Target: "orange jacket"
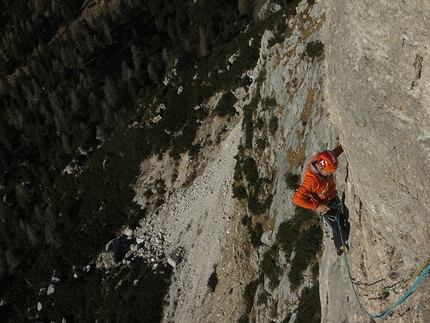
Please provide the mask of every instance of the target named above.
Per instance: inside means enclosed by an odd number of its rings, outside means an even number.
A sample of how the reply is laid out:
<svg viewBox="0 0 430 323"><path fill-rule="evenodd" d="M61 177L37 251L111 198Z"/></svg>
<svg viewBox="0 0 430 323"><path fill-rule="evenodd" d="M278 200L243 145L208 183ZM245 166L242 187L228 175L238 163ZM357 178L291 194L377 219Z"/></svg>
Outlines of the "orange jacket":
<svg viewBox="0 0 430 323"><path fill-rule="evenodd" d="M292 201L294 204L307 209L315 210L319 204L326 204L336 196L337 192L333 174L326 177L321 175L316 168L315 163L317 159L315 154L310 160L306 169L302 185L298 189L294 195ZM340 146L333 150L337 156L342 153L343 149Z"/></svg>

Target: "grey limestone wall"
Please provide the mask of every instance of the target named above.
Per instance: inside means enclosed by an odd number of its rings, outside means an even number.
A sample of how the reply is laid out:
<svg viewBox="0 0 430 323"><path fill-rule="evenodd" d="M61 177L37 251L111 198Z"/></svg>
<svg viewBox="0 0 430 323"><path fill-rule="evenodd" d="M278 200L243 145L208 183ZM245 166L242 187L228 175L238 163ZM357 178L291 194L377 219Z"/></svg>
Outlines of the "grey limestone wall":
<svg viewBox="0 0 430 323"><path fill-rule="evenodd" d="M327 34L325 46L326 75L325 80L325 95L328 110L340 133L340 140L345 149L346 164L340 172L339 187L345 192L346 204L350 209L351 231L351 252L349 257L354 279L369 283L380 281L374 288L396 284L420 269L430 256L429 230L430 142L430 1L370 1L326 0L326 22ZM322 287L323 322L371 322L370 318L360 311L347 281L346 270L341 263L324 258L321 273ZM425 278L414 293L394 311L386 322L425 322L430 316L429 292L430 278ZM403 294L390 293L384 300L373 299L382 295L362 295L363 304L371 313L380 314L390 307Z"/></svg>

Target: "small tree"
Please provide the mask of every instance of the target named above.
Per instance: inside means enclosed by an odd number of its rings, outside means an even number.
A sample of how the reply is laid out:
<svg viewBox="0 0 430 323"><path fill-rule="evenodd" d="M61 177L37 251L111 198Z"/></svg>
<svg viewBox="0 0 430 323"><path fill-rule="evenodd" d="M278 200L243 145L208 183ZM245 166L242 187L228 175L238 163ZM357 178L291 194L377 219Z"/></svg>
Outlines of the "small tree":
<svg viewBox="0 0 430 323"><path fill-rule="evenodd" d="M236 109L234 108L234 104L235 104L237 100L233 93L229 91L225 93L219 101L215 109L216 113L221 117L227 116L228 115L232 115L236 114Z"/></svg>
<svg viewBox="0 0 430 323"><path fill-rule="evenodd" d="M324 48L324 46L321 41L317 40L319 41L315 41L307 43L306 48L306 52L307 56L313 59L320 56L323 52Z"/></svg>
<svg viewBox="0 0 430 323"><path fill-rule="evenodd" d="M215 269L214 271L210 276L208 280L207 284L211 291L212 292L214 292L218 283L218 279L217 274Z"/></svg>

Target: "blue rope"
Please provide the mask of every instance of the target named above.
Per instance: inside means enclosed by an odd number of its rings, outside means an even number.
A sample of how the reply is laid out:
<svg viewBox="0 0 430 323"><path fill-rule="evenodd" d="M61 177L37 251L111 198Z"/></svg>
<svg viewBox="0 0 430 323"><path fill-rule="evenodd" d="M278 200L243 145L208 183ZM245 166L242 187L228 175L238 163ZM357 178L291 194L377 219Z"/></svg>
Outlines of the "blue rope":
<svg viewBox="0 0 430 323"><path fill-rule="evenodd" d="M424 269L415 282L402 298L401 298L389 309L385 312L379 315L372 315L365 309L360 300L356 290L355 285L352 278L350 269L346 254L344 251L344 261L347 268L350 282L355 296L358 302L361 309L365 313L370 317L374 319L380 319L384 318L391 312L407 298L413 291L421 280L430 270L430 264ZM342 242L342 246L345 246L342 236L341 231L341 227L338 218L335 219L339 227L339 230Z"/></svg>

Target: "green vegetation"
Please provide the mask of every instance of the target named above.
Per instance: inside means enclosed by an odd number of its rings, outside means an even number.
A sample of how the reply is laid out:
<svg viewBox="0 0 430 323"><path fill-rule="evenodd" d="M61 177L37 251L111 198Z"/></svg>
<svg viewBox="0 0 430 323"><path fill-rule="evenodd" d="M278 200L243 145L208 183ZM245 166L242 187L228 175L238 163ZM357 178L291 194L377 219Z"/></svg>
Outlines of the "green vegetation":
<svg viewBox="0 0 430 323"><path fill-rule="evenodd" d="M278 1L284 8L262 21L253 21L255 2L251 0L239 4L227 0L181 1L153 0L88 1L56 0L5 0L0 5L0 103L0 188L2 200L0 207L0 292L6 305L0 307L0 316L4 322L36 321L105 322L159 322L164 299L171 276L170 269L161 268L155 272L139 261L133 261L130 267L113 269L107 274L93 268L88 272L82 269L89 265L124 225L132 225L145 216L147 211L134 204L132 185L140 171L139 165L146 157L167 153L177 161L184 152L196 157L202 147L193 144L199 125L211 112L198 107L216 93L225 92L214 112L221 117L235 114L233 106L236 101L231 91L239 86L248 87L252 81L243 73L255 66L258 58L261 34L266 29L276 30L274 41L281 41L285 34L288 15L294 14L298 1L282 0ZM234 191L235 198L248 198L248 206L252 215L263 215L270 206L273 196L262 193L271 180L260 177L257 163L245 155L245 150L253 148L253 128L268 129L262 120L255 120L255 112L260 99L257 95L244 112L245 143L237 160L234 179L239 182ZM39 288L48 286L53 269L63 270L65 279L52 296L39 296ZM151 207L157 207L164 203L165 183L157 181L155 190L147 190L145 195L153 201ZM251 241L255 246L261 245L262 223L252 220L250 229ZM251 310L259 280L246 288L247 309ZM216 271L208 280L208 288L216 288ZM272 134L277 130L277 121L271 121L269 127ZM256 148L263 149L267 142L256 139ZM34 308L39 300L45 305L40 313ZM269 108L277 104L273 99L265 102ZM73 267L82 275L76 280ZM233 55L237 56L233 64L227 60Z"/></svg>
<svg viewBox="0 0 430 323"><path fill-rule="evenodd" d="M295 322L300 323L319 323L321 320L321 307L319 295L319 288L318 283L310 288L308 287L304 288L300 296L296 319Z"/></svg>
<svg viewBox="0 0 430 323"><path fill-rule="evenodd" d="M258 279L253 281L249 282L245 288L244 292L244 296L246 307L246 312L248 315L251 311L253 306L254 299L259 283Z"/></svg>
<svg viewBox="0 0 430 323"><path fill-rule="evenodd" d="M299 287L302 282L303 276L303 271L316 262L317 255L321 247L322 239L322 231L320 225L314 222L315 215L313 211L300 208L296 208L296 212L294 218L280 224L278 231L276 240L280 247L284 252L287 259L291 257L293 250L296 252L291 262L291 268L288 275L292 289Z"/></svg>
<svg viewBox="0 0 430 323"><path fill-rule="evenodd" d="M289 323L290 320L292 316L292 313L290 312L289 311L282 322L285 323Z"/></svg>
<svg viewBox="0 0 430 323"><path fill-rule="evenodd" d="M251 242L254 247L257 248L261 245L262 245L261 238L262 235L264 231L263 230L262 224L259 222L257 222L254 227L250 234L251 238Z"/></svg>
<svg viewBox="0 0 430 323"><path fill-rule="evenodd" d="M318 224L312 226L308 229L302 232L299 236L295 244L295 249L296 253L291 263L291 269L288 275L292 289L295 289L301 285L303 278L302 272L307 269L310 264L315 261L316 255L320 249L322 240L322 232L321 228Z"/></svg>
<svg viewBox="0 0 430 323"><path fill-rule="evenodd" d="M280 19L276 26L276 27L274 31L274 37L271 38L268 42L268 47L271 47L278 43L280 43L285 40L285 35L289 32L288 29L287 20L285 19Z"/></svg>
<svg viewBox="0 0 430 323"><path fill-rule="evenodd" d="M288 171L285 176L285 178L286 184L289 189L295 190L299 188L300 186L300 182L299 184L300 178L300 176L296 174L294 174L289 171Z"/></svg>
<svg viewBox="0 0 430 323"><path fill-rule="evenodd" d="M258 173L257 165L255 161L252 157L248 157L243 160L242 169L244 176L248 183L248 186L256 186L259 178Z"/></svg>
<svg viewBox="0 0 430 323"><path fill-rule="evenodd" d="M141 263L141 273L112 272L110 276L103 276L97 271L83 275L81 280L72 279L72 268L81 268L91 263L123 226L135 223L147 213L134 203L132 185L140 171L139 164L147 157L167 152L177 160L185 151L194 157L202 147L192 144L201 121L207 117L209 112L197 106L219 91L226 92L215 112L222 116L234 115L232 90L239 86L249 86L250 80L242 77L244 72L254 67L258 58L261 33L272 21L253 21L254 1L245 1L239 10L237 4L230 1L183 1L151 0L143 2L135 0L106 1L6 0L0 4L0 37L2 45L0 52L0 188L2 199L0 206L0 292L7 305L0 307L0 315L4 322L27 321L27 308L32 312L39 299L39 288L48 286L53 269L62 269L67 280L54 293L55 306L47 306L38 314L40 321L59 321L62 314L69 321L113 322L112 317L119 322L159 321L161 307L171 273L163 268L154 274ZM157 183L156 190L147 192L155 207L164 203L165 184ZM108 285L116 280L115 275L138 278L137 288L126 282L116 289ZM152 281L158 282L160 287L156 292L150 286ZM226 60L234 54L238 55L233 64ZM133 314L127 306L135 308Z"/></svg>
<svg viewBox="0 0 430 323"><path fill-rule="evenodd" d="M250 236L251 243L254 248L258 248L262 244L261 239L261 237L264 231L263 230L262 224L259 222L255 223L255 225L253 225L252 217L245 215L241 220L242 225L246 226L249 234Z"/></svg>
<svg viewBox="0 0 430 323"><path fill-rule="evenodd" d="M269 124L269 131L272 136L275 134L278 128L278 118L274 116L270 119Z"/></svg>
<svg viewBox="0 0 430 323"><path fill-rule="evenodd" d="M250 149L252 148L252 144L254 132L254 126L253 115L255 111L257 108L258 100L254 97L250 104L246 105L244 108L244 115L242 123L242 128L246 129L245 130L245 148Z"/></svg>
<svg viewBox="0 0 430 323"><path fill-rule="evenodd" d="M234 104L235 104L237 100L233 93L229 91L229 92L224 93L220 100L219 101L215 109L216 113L220 116L223 117L227 115L232 115L236 114L236 109L234 108Z"/></svg>
<svg viewBox="0 0 430 323"><path fill-rule="evenodd" d="M282 271L278 264L279 252L279 247L276 243L269 250L264 253L262 262L261 263L261 269L262 271L270 281L270 286L272 289L276 288L279 284L280 280L279 276L281 275Z"/></svg>
<svg viewBox="0 0 430 323"><path fill-rule="evenodd" d="M234 185L233 188L233 197L237 199L244 199L248 197L248 195L245 188L241 185Z"/></svg>
<svg viewBox="0 0 430 323"><path fill-rule="evenodd" d="M279 286L281 274L286 268L279 265L279 258L280 252L284 252L285 258L291 267L288 275L292 290L296 290L303 283L303 272L310 267L313 278L313 287L304 290L300 296L299 301L299 308L297 314L301 322L317 322L318 316L320 312L320 307L318 283L319 267L317 258L318 254L321 249L322 237L322 231L319 223L315 222L315 215L313 211L300 208L297 207L293 218L280 224L277 233L275 243L263 253L263 258L260 266L262 277L269 279L269 287L273 289ZM251 285L244 296L248 306L254 303L250 299L253 290L258 288L254 285L262 284L261 278L250 283ZM267 302L268 296L264 291L258 295L257 304L260 305ZM249 217L243 217L242 224L250 228L252 219ZM288 322L292 314L288 313L284 322ZM306 305L305 302L312 303L311 305ZM247 308L247 314L252 309Z"/></svg>
<svg viewBox="0 0 430 323"><path fill-rule="evenodd" d="M318 57L322 54L324 50L324 46L321 41L317 40L319 41L315 41L307 43L306 50L306 52L307 56L313 59Z"/></svg>
<svg viewBox="0 0 430 323"><path fill-rule="evenodd" d="M248 313L244 313L238 320L237 323L249 323Z"/></svg>
<svg viewBox="0 0 430 323"><path fill-rule="evenodd" d="M256 142L256 148L260 150L264 150L268 145L268 143L266 139L262 138L258 138Z"/></svg>
<svg viewBox="0 0 430 323"><path fill-rule="evenodd" d="M267 291L263 290L263 292L262 290L258 296L257 303L257 305L265 304L269 298L270 294Z"/></svg>
<svg viewBox="0 0 430 323"><path fill-rule="evenodd" d="M309 268L313 276L313 287L304 291L303 295L299 295L299 308L296 313L298 322L312 322L318 318L319 299L318 290L318 254L321 249L322 237L322 231L319 224L315 222L315 213L309 210L297 208L291 219L280 224L278 230L274 244L269 247L265 246L261 243L261 237L264 231L263 226L270 224L267 211L271 205L273 197L271 193L273 189L272 178L264 178L260 174L270 172L265 167L262 153L269 143L269 135L274 136L279 128L279 119L274 115L269 120L259 112L266 111L277 106L276 98L261 98L259 88L266 75L263 70L253 84L257 86L256 95L243 109L244 115L242 127L245 134L243 145L239 147L239 154L235 156L236 162L234 177L233 196L238 199L247 199L249 215L242 217L242 224L247 227L252 247L265 251L261 260L259 278L249 283L245 288L244 295L246 310L237 322L252 322L256 314L252 312L254 301L258 305L266 304L270 309L271 318L279 320L281 314L277 313L277 305L270 302L270 294L261 287L264 281L268 280L268 287L274 289L278 287L283 273L288 270L288 276L292 290L298 292L298 287L302 284L304 272ZM272 46L276 43L282 42L286 34L290 32L287 27L288 15L296 14L296 7L300 0L274 0L284 8L269 18L272 22L274 36L269 42L268 46ZM323 54L323 46L317 42L308 44L306 53L311 59L316 58ZM300 176L287 171L284 178L288 188L294 190L299 187ZM282 322L289 322L295 313L282 313ZM314 302L308 313L305 313L303 301ZM310 6L314 1L308 0ZM256 298L256 290L260 291Z"/></svg>
<svg viewBox="0 0 430 323"><path fill-rule="evenodd" d="M263 178L259 178L257 163L255 161L252 157L247 157L242 160L237 161L235 169L235 176L236 182L233 186L233 196L239 199L248 198L248 210L255 215L261 215L269 208L272 202L273 195L269 195L263 198L261 192L263 185L270 184L270 180ZM243 185L238 183L244 177L246 181Z"/></svg>
<svg viewBox="0 0 430 323"><path fill-rule="evenodd" d="M208 280L207 284L211 292L215 292L216 287L218 283L218 277L216 271L216 269L210 276Z"/></svg>
<svg viewBox="0 0 430 323"><path fill-rule="evenodd" d="M54 293L48 297L49 301L41 299L44 305L42 311L30 310L29 315L38 315L38 321L59 322L64 318L71 321L78 322L157 322L161 320L163 302L160 301L166 293L170 283L165 274L152 272L149 268L140 261L136 260L132 262L129 268L112 269L110 275L105 276L99 271L94 271L90 273L84 273L77 280L73 277L65 277L63 284L57 287ZM27 321L25 311L19 321ZM112 294L112 290L117 291ZM102 284L103 288L99 289Z"/></svg>

